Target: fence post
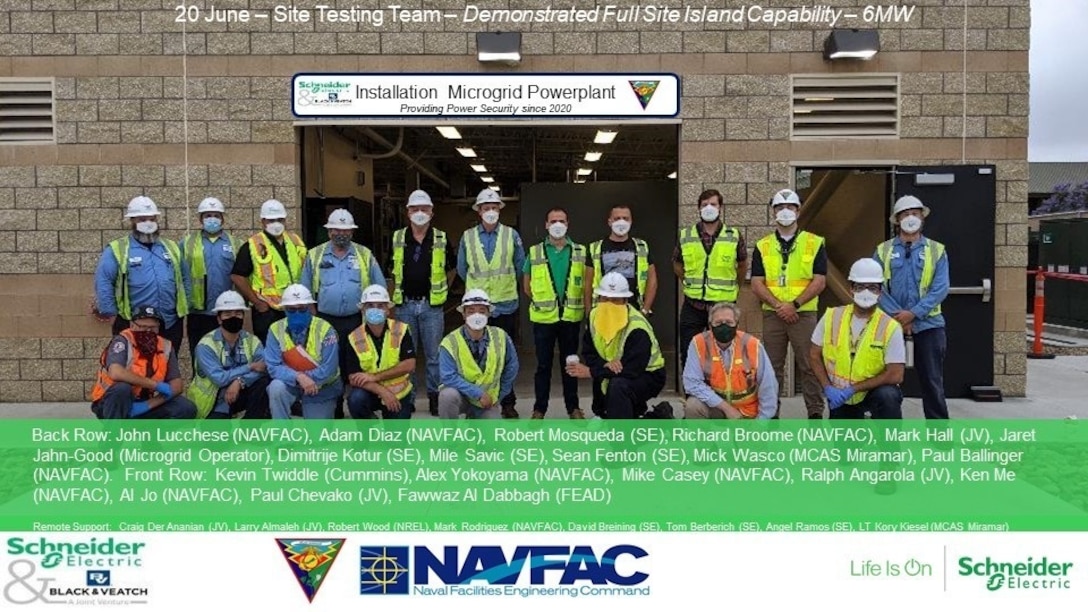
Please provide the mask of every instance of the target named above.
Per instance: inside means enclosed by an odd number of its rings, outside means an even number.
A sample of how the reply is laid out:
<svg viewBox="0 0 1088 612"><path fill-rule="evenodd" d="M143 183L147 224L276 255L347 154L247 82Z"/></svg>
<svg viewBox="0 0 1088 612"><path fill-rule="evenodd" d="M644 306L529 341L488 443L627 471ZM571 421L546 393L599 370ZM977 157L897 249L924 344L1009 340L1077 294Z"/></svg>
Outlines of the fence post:
<svg viewBox="0 0 1088 612"><path fill-rule="evenodd" d="M1042 267L1038 267L1035 273L1035 291L1033 309L1033 326L1034 338L1032 351L1027 354L1028 359L1051 359L1055 358L1055 354L1047 354L1043 352L1043 344L1042 339L1044 323L1045 303L1044 289L1045 285L1045 275Z"/></svg>

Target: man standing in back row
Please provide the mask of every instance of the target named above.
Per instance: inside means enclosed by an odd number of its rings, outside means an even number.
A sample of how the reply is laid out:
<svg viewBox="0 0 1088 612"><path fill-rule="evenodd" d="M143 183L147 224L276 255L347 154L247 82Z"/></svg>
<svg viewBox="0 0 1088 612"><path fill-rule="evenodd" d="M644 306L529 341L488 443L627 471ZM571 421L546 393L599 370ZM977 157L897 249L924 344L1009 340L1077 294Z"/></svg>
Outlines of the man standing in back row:
<svg viewBox="0 0 1088 612"><path fill-rule="evenodd" d="M651 315L658 288L658 279L646 240L629 236L633 220L631 208L623 204L613 206L609 214L608 225L610 233L607 239L592 242L589 249L590 265L586 267L585 288L585 306L587 314L597 302L594 292L595 287L606 274L617 272L625 277L632 293L629 303L646 316Z"/></svg>

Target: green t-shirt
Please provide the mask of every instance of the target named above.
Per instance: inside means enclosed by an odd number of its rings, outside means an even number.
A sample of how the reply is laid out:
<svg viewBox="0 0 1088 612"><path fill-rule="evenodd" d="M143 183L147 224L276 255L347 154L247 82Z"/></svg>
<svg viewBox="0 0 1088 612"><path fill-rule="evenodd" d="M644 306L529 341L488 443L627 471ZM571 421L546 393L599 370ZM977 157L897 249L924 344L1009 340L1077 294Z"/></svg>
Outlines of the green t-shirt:
<svg viewBox="0 0 1088 612"><path fill-rule="evenodd" d="M562 249L556 249L550 240L545 242L545 253L555 286L557 296L565 296L572 256L571 242L567 241ZM531 258L527 257L524 264L523 272L526 276L531 274Z"/></svg>

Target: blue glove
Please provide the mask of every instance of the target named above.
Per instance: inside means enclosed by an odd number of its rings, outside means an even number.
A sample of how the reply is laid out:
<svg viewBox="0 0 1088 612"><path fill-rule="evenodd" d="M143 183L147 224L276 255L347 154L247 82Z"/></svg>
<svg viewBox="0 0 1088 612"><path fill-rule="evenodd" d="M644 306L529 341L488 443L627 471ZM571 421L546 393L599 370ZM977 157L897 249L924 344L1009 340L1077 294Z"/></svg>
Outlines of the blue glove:
<svg viewBox="0 0 1088 612"><path fill-rule="evenodd" d="M166 399L170 399L173 395L173 391L171 385L165 382L161 382L156 385L155 389L159 394L163 395Z"/></svg>
<svg viewBox="0 0 1088 612"><path fill-rule="evenodd" d="M147 401L138 401L133 403L130 412L130 417L136 417L147 413L150 409Z"/></svg>
<svg viewBox="0 0 1088 612"><path fill-rule="evenodd" d="M833 410L837 408L841 405L841 402L837 402L839 389L831 385L824 386L824 395L828 398L829 409Z"/></svg>

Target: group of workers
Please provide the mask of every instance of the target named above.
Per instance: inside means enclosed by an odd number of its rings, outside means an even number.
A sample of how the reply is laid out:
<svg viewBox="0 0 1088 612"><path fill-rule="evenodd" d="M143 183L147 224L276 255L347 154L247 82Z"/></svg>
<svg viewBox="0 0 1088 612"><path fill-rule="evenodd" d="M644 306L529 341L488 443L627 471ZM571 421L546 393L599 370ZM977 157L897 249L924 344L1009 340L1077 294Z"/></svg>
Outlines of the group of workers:
<svg viewBox="0 0 1088 612"><path fill-rule="evenodd" d="M328 216L328 241L312 249L286 227L288 214L282 202L269 199L260 208L262 231L241 242L223 229L226 209L220 200L208 197L197 206L201 228L178 244L160 235L160 212L153 200L139 195L127 205L131 233L110 243L102 253L95 277L95 315L114 329L90 398L98 418L344 418L344 405L353 419L412 417L417 389L426 390L430 414L444 418L518 418L514 385L520 366L513 338L522 296L532 325L536 361L532 418L545 418L557 354L565 409L571 420L588 418L579 401L578 379L592 381L592 415L608 419L642 418L666 384L665 360L651 321L659 278L646 241L631 236L632 209L620 204L609 210L608 236L587 246L570 240L568 211L558 206L545 214L546 240L526 248L518 232L499 221L504 202L494 190L484 188L472 205L481 222L465 231L457 245L432 224L434 203L422 189L409 194L406 209L408 224L394 233L391 264L385 272L372 250L352 240L357 227L349 211L338 208ZM948 292L948 262L944 246L921 234L929 208L912 195L898 199L892 214L898 233L850 268L852 304L831 308L817 321L819 297L826 285L827 256L823 238L797 228L802 201L794 191L780 190L769 202L778 228L756 242L750 260L741 231L724 223L722 194L710 189L698 197L700 222L680 230L672 265L683 289L679 344L686 418L773 419L780 414L779 386L792 347L809 418L823 419L826 404L832 418L901 418L902 382L910 337L927 419L949 418L943 390L944 324L940 306ZM739 330L738 294L750 268L752 290L763 306L761 337ZM458 308L464 323L446 335L444 309L456 274L466 288ZM184 382L176 356L186 331L194 377ZM425 375L415 380L419 353L426 362ZM248 311L253 332L244 329Z"/></svg>

